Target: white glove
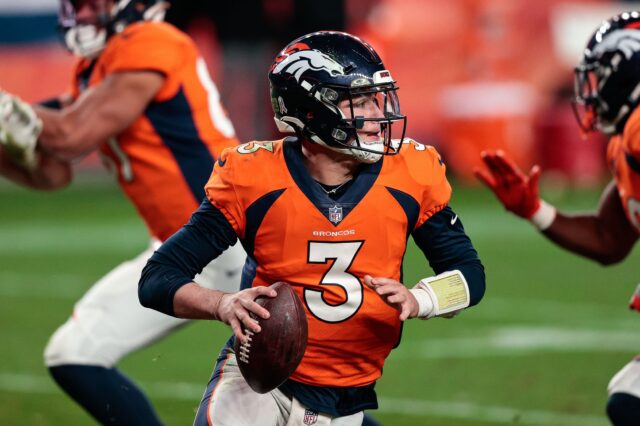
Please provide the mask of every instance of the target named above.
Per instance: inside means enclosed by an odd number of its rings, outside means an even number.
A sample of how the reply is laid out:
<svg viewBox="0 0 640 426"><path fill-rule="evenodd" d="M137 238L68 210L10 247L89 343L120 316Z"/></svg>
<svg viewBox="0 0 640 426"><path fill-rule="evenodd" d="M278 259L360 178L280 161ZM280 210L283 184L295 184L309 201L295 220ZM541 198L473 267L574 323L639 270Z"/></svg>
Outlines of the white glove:
<svg viewBox="0 0 640 426"><path fill-rule="evenodd" d="M4 148L5 151L15 163L29 170L36 169L38 162L38 158L35 151L38 138L42 130L42 122L38 117L32 107L15 96L0 90L0 143Z"/></svg>

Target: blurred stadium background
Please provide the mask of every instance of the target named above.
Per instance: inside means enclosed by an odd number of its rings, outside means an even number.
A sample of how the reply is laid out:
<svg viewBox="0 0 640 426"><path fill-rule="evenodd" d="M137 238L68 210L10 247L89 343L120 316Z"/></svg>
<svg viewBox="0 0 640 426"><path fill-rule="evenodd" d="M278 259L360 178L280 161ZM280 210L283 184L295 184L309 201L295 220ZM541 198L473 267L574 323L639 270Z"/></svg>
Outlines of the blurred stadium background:
<svg viewBox="0 0 640 426"><path fill-rule="evenodd" d="M608 178L604 160L605 140L596 136L582 140L571 111L572 70L589 35L603 20L620 11L640 8L639 3L602 1L522 0L247 0L233 2L175 1L168 19L193 35L204 53L241 141L276 137L269 104L266 71L278 49L296 36L318 29L344 29L371 41L399 82L402 108L409 117L407 133L421 142L435 145L442 153L454 185L453 201L487 268L488 290L483 304L452 321L408 322L401 347L393 352L378 387L382 406L376 416L387 425L492 425L587 426L606 425L604 406L608 379L638 351L639 319L625 305L638 280L638 249L621 265L605 268L569 254L544 241L528 224L504 213L486 189L475 186L470 173L482 148L505 148L527 167L538 161L544 168L543 196L562 208L573 210L593 208ZM144 227L97 159L92 155L78 164L76 182L69 188L53 194L34 193L0 181L0 425L81 425L93 422L52 384L40 357L49 335L70 314L73 304L93 282L118 263L140 252L148 244ZM0 0L0 86L33 102L64 92L68 84L72 58L56 39L57 0ZM221 325L202 322L126 359L122 368L140 381L169 425L190 425L217 351L230 332ZM408 283L431 273L412 247L404 266Z"/></svg>

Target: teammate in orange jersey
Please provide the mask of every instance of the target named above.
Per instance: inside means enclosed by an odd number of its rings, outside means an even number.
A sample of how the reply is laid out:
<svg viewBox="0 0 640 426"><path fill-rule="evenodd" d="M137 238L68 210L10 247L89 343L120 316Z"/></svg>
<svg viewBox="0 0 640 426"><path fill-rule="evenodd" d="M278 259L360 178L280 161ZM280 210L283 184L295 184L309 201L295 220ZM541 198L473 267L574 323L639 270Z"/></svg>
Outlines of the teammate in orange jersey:
<svg viewBox="0 0 640 426"><path fill-rule="evenodd" d="M361 425L364 410L378 408L374 387L389 351L399 342L403 320L452 315L479 302L485 289L484 269L458 217L448 205L452 190L445 176L445 166L435 149L404 137L406 118L400 113L396 84L374 50L359 38L341 32L316 32L292 41L277 57L269 72L272 102L279 130L296 134L279 141L253 142L223 152L206 187L207 198L188 224L154 254L143 271L139 288L141 304L183 318L216 319L231 325L234 335L221 354L196 416L196 425L304 424L305 418L315 418L318 425ZM259 295L274 296L274 291L264 286L282 280L290 283L304 302L309 324L308 346L299 367L285 383L267 394L255 394L240 375L231 344L234 338L246 340L243 327L259 333L259 326L249 318L250 311L266 319L268 312L253 301ZM253 267L243 269L243 291L231 294L204 288L191 281L194 274L239 238ZM423 251L437 275L422 280L410 290L402 284L402 262L410 234Z"/></svg>
<svg viewBox="0 0 640 426"><path fill-rule="evenodd" d="M539 199L538 190L539 167L535 166L528 175L524 174L504 152L485 152L482 157L487 170L476 170L476 176L493 191L508 211L531 221L547 238L562 247L606 266L624 260L638 239L640 231L640 108L637 108L640 95L640 12L621 13L602 24L587 43L582 61L575 70L576 110L584 131L598 130L609 136L607 159L614 178L604 191L597 211L585 214L567 214L558 212L553 206ZM610 381L607 414L616 426L638 425L640 417L640 359L633 359ZM640 305L633 298L631 307L637 309Z"/></svg>
<svg viewBox="0 0 640 426"><path fill-rule="evenodd" d="M161 22L168 3L158 0L61 0L60 18L67 46L79 57L70 97L59 110L38 106L29 106L10 94L0 92L0 173L12 180L37 189L55 189L65 186L72 178L70 162L96 149L117 170L119 183L145 222L152 238L152 246L134 259L117 267L98 282L75 306L73 316L51 337L45 352L45 361L53 377L63 389L102 424L153 425L161 423L150 404L138 388L113 366L124 356L161 338L185 322L144 308L137 300L137 284L144 264L157 246L186 223L205 195L203 188L219 153L225 148L237 145L234 130L219 101L219 95L192 40L172 26ZM238 245L204 269L196 280L202 285L231 291L239 288L240 273L246 256Z"/></svg>

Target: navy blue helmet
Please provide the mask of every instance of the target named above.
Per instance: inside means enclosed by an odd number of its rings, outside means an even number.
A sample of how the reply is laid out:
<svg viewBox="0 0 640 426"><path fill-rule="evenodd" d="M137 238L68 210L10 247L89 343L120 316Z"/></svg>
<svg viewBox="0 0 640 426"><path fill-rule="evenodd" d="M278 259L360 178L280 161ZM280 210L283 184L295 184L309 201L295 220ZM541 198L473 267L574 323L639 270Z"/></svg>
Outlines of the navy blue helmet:
<svg viewBox="0 0 640 426"><path fill-rule="evenodd" d="M406 117L401 114L396 82L383 64L379 56L371 46L359 38L343 32L321 31L302 36L288 44L277 56L269 71L272 105L279 130L285 132L294 132L328 148L354 156L364 162L375 162L382 155L396 154L401 147L406 125ZM378 117L354 116L354 100L362 96L371 96L384 116ZM366 122L375 122L380 125L380 142L367 145L359 139L357 131L363 128ZM338 103L349 100L351 114L344 114L338 107Z"/></svg>
<svg viewBox="0 0 640 426"><path fill-rule="evenodd" d="M608 135L621 133L628 118L637 105L640 98L640 12L633 11L619 14L603 22L590 39L584 51L581 62L575 69L575 98L574 107L580 124L584 131L599 130Z"/></svg>

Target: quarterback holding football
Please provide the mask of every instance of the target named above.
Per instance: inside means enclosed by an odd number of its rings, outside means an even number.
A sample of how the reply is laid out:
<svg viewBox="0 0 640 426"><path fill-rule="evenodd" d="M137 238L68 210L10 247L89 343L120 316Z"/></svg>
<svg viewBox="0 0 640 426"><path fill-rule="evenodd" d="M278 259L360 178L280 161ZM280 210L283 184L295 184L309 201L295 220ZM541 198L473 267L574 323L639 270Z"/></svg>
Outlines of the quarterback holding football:
<svg viewBox="0 0 640 426"><path fill-rule="evenodd" d="M364 411L377 408L375 386L389 352L399 343L403 321L414 318L450 317L482 300L485 287L484 268L459 219L448 203L452 192L445 173L446 167L436 150L405 137L406 117L401 113L396 82L373 48L362 40L347 33L323 31L297 38L281 51L269 70L272 105L279 130L295 135L276 141L253 142L223 151L206 186L207 197L186 226L166 242L150 259L140 281L139 295L142 304L177 317L215 319L230 324L235 334L221 352L196 416L195 425L284 425L288 424L361 425ZM302 302L308 325L307 347L299 365L284 383L265 393L255 392L238 370L243 354L234 352L234 340L248 343L261 328L252 315L266 320L271 313L253 300L258 296L274 297L277 291L268 286L279 281L287 281ZM242 291L231 294L204 288L192 282L193 275L238 239L249 255L242 276ZM409 289L402 282L402 263L410 235L424 253L436 275L423 279Z"/></svg>

